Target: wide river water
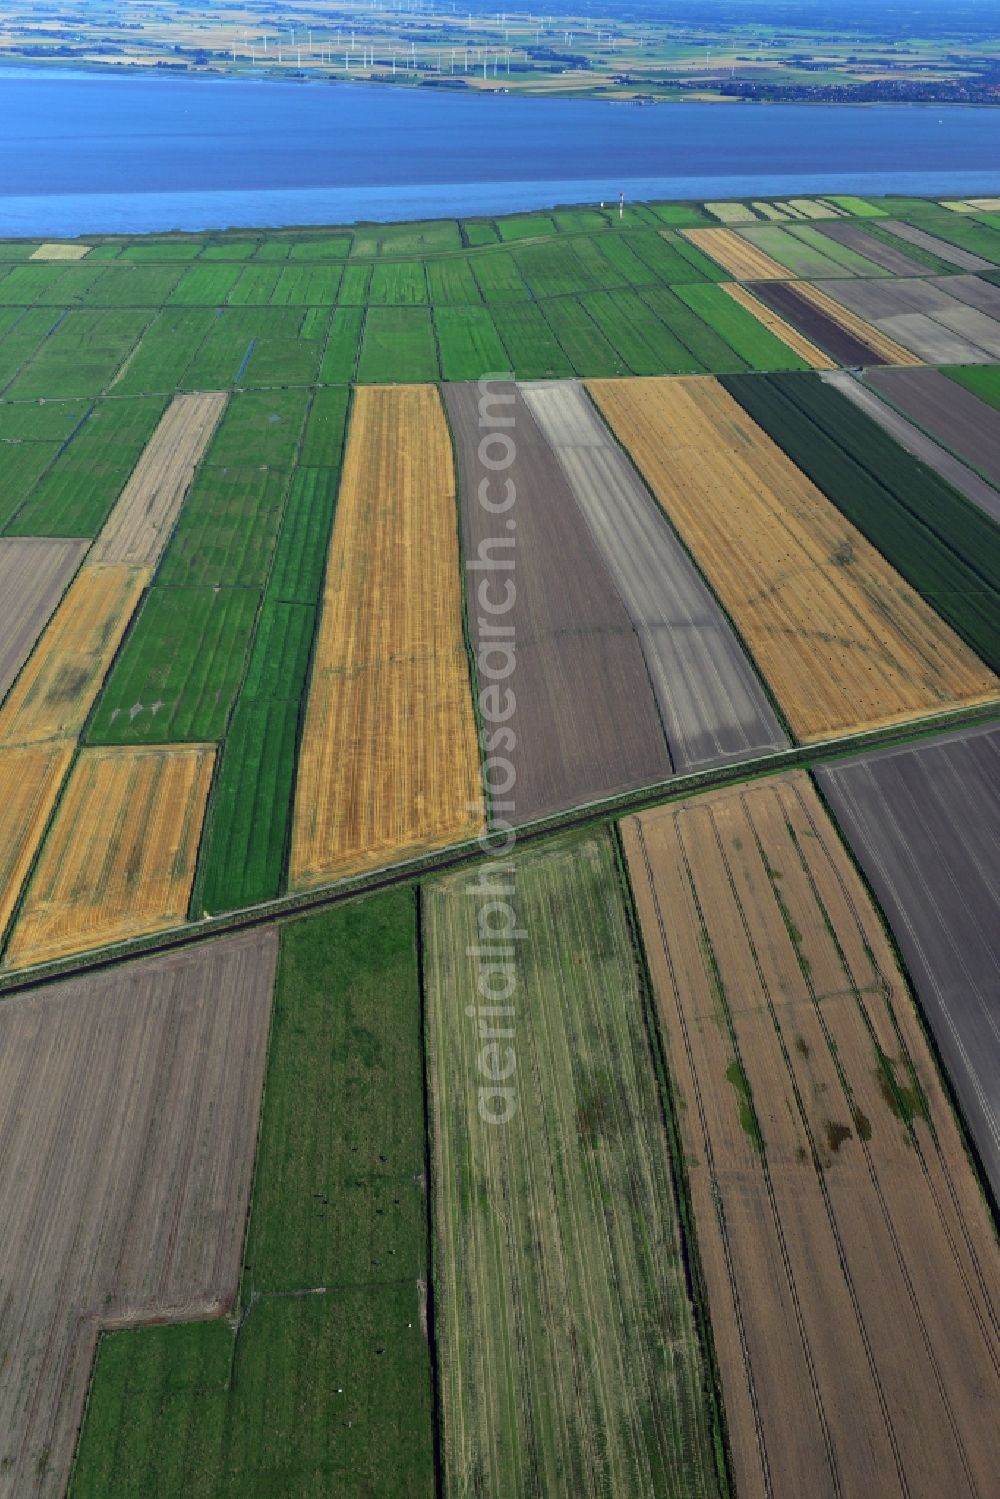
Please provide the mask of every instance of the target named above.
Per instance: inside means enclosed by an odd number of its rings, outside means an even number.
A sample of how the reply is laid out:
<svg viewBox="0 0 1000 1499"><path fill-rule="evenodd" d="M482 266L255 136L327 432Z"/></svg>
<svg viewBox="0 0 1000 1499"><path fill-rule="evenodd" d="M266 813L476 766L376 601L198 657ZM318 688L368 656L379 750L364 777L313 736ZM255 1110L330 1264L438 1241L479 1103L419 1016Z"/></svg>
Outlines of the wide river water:
<svg viewBox="0 0 1000 1499"><path fill-rule="evenodd" d="M616 197L696 198L813 192L1000 193L1000 111L973 108L662 104L654 106L439 93L363 85L39 72L0 69L0 235L38 235L322 223L495 213Z"/></svg>

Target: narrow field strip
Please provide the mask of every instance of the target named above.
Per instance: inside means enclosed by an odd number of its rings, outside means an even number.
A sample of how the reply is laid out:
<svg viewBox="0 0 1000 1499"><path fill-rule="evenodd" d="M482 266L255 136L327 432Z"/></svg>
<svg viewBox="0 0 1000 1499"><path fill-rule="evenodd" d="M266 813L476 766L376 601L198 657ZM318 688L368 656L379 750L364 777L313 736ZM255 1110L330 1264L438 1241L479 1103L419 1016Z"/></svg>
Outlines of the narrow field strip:
<svg viewBox="0 0 1000 1499"><path fill-rule="evenodd" d="M1000 1437L988 1414L1000 1364L996 1288L1000 1259L992 1226L903 977L867 893L806 774L797 771L754 786L714 793L625 820L623 833L675 1088L739 1492L748 1499L769 1495L986 1495L1000 1460Z"/></svg>
<svg viewBox="0 0 1000 1499"><path fill-rule="evenodd" d="M84 749L76 762L14 927L5 958L8 967L24 966L181 924L186 920L199 840L215 757L214 747L185 746L150 749Z"/></svg>
<svg viewBox="0 0 1000 1499"><path fill-rule="evenodd" d="M195 468L209 445L229 400L225 392L177 395L142 454L92 552L91 563L154 567L163 551L193 477Z"/></svg>
<svg viewBox="0 0 1000 1499"><path fill-rule="evenodd" d="M422 894L437 1245L435 1280L446 1495L557 1494L648 1499L669 1493L699 1499L720 1494L702 1357L687 1289L662 1107L644 1023L642 994L611 841L599 835L561 842L481 872L480 889L495 883L522 928L506 962L479 970L475 957L485 937L468 872L425 886ZM512 1117L493 1123L482 1113L477 1085L489 1088L479 1059L493 1054L517 1101ZM481 971L512 981L502 1023L484 1000Z"/></svg>
<svg viewBox="0 0 1000 1499"><path fill-rule="evenodd" d="M806 742L995 697L1000 682L714 379L591 382L596 401L725 604L746 645L774 691L798 739Z"/></svg>
<svg viewBox="0 0 1000 1499"><path fill-rule="evenodd" d="M681 230L682 236L691 244L717 262L727 273L742 281L773 279L786 281L790 276L787 268L733 230L720 228L693 228Z"/></svg>
<svg viewBox="0 0 1000 1499"><path fill-rule="evenodd" d="M0 1382L0 1490L17 1499L64 1499L101 1329L225 1316L235 1303L257 1132L277 949L273 930L200 945L198 949L31 991L0 1006L0 1165L5 1293L0 1308L5 1377ZM159 1448L174 1428L164 1408L136 1422L136 1402L128 1399L129 1429L142 1432L142 1445ZM100 1489L123 1494L129 1468L125 1462ZM173 1365L171 1387L185 1383L182 1365ZM212 1401L203 1385L197 1396L204 1407ZM160 1326L161 1337L182 1331ZM173 1492L192 1492L183 1482Z"/></svg>
<svg viewBox="0 0 1000 1499"><path fill-rule="evenodd" d="M356 391L326 577L299 763L291 854L291 885L299 889L403 855L473 837L483 826L476 731L462 623L455 483L450 439L438 393L431 386L360 388Z"/></svg>
<svg viewBox="0 0 1000 1499"><path fill-rule="evenodd" d="M837 367L835 361L809 341L806 337L752 294L747 288L737 283L723 283L721 289L742 307L753 315L765 328L776 336L813 369L833 369Z"/></svg>
<svg viewBox="0 0 1000 1499"><path fill-rule="evenodd" d="M0 943L14 912L19 896L72 761L74 749L73 742L53 742L12 748L0 748Z"/></svg>

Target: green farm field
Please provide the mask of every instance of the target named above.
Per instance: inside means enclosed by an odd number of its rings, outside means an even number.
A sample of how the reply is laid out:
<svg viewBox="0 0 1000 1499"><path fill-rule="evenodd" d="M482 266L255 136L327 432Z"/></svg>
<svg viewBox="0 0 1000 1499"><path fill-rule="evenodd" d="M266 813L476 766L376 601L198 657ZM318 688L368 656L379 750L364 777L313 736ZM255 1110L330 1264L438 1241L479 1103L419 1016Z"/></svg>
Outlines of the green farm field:
<svg viewBox="0 0 1000 1499"><path fill-rule="evenodd" d="M70 1494L76 1499L163 1495L222 1496L335 1493L346 1498L395 1493L430 1499L434 1492L431 1367L422 1321L429 1260L415 892L403 889L290 925L282 935L255 1181L238 1307L232 1320L107 1334L101 1344Z"/></svg>
<svg viewBox="0 0 1000 1499"><path fill-rule="evenodd" d="M688 1292L658 1078L646 1031L645 1001L611 838L602 833L520 854L513 862L425 885L422 891L437 1252L435 1288L442 1387L445 1488L448 1495L536 1493L615 1496L682 1494L688 1499L724 1493L704 1354ZM493 967L473 957L483 936L482 913L506 901L524 930L515 961ZM493 1075L508 1078L517 1113L497 1125L498 1102L482 1103L482 1056L496 1052ZM500 972L510 990L501 1023L493 1003L484 1001L481 974ZM504 1036L488 1046L482 1036Z"/></svg>

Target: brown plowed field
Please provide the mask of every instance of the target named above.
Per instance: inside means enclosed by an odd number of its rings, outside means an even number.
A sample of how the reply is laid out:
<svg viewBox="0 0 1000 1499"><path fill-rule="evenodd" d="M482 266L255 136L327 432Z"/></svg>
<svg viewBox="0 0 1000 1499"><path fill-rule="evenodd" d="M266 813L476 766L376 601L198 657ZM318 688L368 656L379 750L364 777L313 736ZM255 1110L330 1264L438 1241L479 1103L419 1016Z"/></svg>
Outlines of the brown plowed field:
<svg viewBox="0 0 1000 1499"><path fill-rule="evenodd" d="M844 1499L987 1498L1000 1468L1000 1430L992 1416L1000 1366L997 1295L1000 1261L995 1235L904 980L874 908L806 774L797 772L750 787L716 793L626 820L623 833L672 1073L740 1497L805 1495Z"/></svg>
<svg viewBox="0 0 1000 1499"><path fill-rule="evenodd" d="M1000 421L992 408L938 370L923 369L915 371L887 371L869 375L866 380L878 393L922 429L960 455L995 484L1000 484Z"/></svg>
<svg viewBox="0 0 1000 1499"><path fill-rule="evenodd" d="M75 736L80 731L150 575L149 569L84 566L75 578L0 711L0 754L7 746Z"/></svg>
<svg viewBox="0 0 1000 1499"><path fill-rule="evenodd" d="M738 280L788 280L790 271L733 230L724 228L694 228L682 230L681 234L694 245L713 259Z"/></svg>
<svg viewBox="0 0 1000 1499"><path fill-rule="evenodd" d="M2 538L0 542L0 701L4 697L25 662L77 569L88 546L87 541L38 538Z"/></svg>
<svg viewBox="0 0 1000 1499"><path fill-rule="evenodd" d="M91 559L95 563L154 567L162 554L200 459L208 447L229 399L225 393L196 393L176 396L151 437L96 543Z"/></svg>
<svg viewBox="0 0 1000 1499"><path fill-rule="evenodd" d="M59 742L0 750L0 943L11 917L72 759L73 744Z"/></svg>
<svg viewBox="0 0 1000 1499"><path fill-rule="evenodd" d="M0 1494L5 1499L63 1499L100 1328L152 1321L199 1319L225 1314L236 1294L255 1147L277 947L273 931L206 944L182 955L138 963L6 1000L0 1007L0 1264Z"/></svg>
<svg viewBox="0 0 1000 1499"><path fill-rule="evenodd" d="M800 332L747 289L737 283L722 283L722 289L748 311L764 326L815 369L836 369L836 362L814 345Z"/></svg>
<svg viewBox="0 0 1000 1499"><path fill-rule="evenodd" d="M72 773L13 931L6 959L9 966L27 966L184 923L186 917L215 755L213 747L169 747L83 750Z"/></svg>
<svg viewBox="0 0 1000 1499"><path fill-rule="evenodd" d="M369 867L476 836L483 826L476 728L463 633L454 472L450 439L438 393L432 386L368 387L355 392L299 763L291 859L291 883L298 887L320 884Z"/></svg>
<svg viewBox="0 0 1000 1499"><path fill-rule="evenodd" d="M518 823L670 776L672 764L639 636L561 466L519 390L511 384L493 388L510 402L491 409L514 425L496 430L513 441L513 462L500 475L485 468L480 457L481 428L477 385L446 385L445 399L456 443L460 478L461 518L470 635L481 653L497 625L510 629L515 669L501 685L514 694L514 708L505 726L511 731L500 751L512 764L516 781L505 799L515 803L500 815ZM482 548L507 535L516 536L515 548L493 547L488 555L513 560L512 570L490 573L471 570ZM491 481L486 497L503 503L508 479L517 495L509 515L491 515L478 500L482 481ZM511 607L497 619L486 608L504 603L508 578L515 588ZM487 670L503 670L500 653L484 658ZM480 691L488 684L480 673Z"/></svg>
<svg viewBox="0 0 1000 1499"><path fill-rule="evenodd" d="M800 284L775 283L756 287L756 294L765 305L819 343L833 355L838 364L845 366L862 366L879 365L884 362L883 356L875 351L871 340L862 338L857 332L849 331L842 323L801 295ZM872 329L872 334L877 337L877 330Z"/></svg>
<svg viewBox="0 0 1000 1499"><path fill-rule="evenodd" d="M712 378L594 381L593 394L723 601L800 740L822 739L994 697L1000 689L996 678Z"/></svg>

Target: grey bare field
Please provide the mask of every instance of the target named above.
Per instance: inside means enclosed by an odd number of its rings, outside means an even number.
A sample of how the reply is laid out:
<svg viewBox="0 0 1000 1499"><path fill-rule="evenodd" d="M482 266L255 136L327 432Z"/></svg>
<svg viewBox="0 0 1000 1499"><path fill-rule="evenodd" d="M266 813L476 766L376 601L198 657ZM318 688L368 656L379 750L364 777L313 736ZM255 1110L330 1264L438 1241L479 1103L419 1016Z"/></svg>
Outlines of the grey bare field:
<svg viewBox="0 0 1000 1499"><path fill-rule="evenodd" d="M582 387L572 382L548 382L522 386L525 400L558 459L637 632L666 731L672 762L679 773L785 747L787 739L763 688L734 631L657 504L599 416Z"/></svg>
<svg viewBox="0 0 1000 1499"><path fill-rule="evenodd" d="M755 293L763 303L788 321L843 365L868 365L885 363L884 359L868 344L840 325L825 311L808 300L793 283L774 282L765 284L755 284Z"/></svg>
<svg viewBox="0 0 1000 1499"><path fill-rule="evenodd" d="M142 1322L200 1319L225 1315L235 1298L254 1157L277 949L275 932L206 943L195 951L135 964L24 994L0 1005L0 1495L7 1499L64 1495L99 1330Z"/></svg>
<svg viewBox="0 0 1000 1499"><path fill-rule="evenodd" d="M962 457L994 483L1000 483L1000 424L993 409L970 392L935 369L869 371L866 377L867 383L909 419Z"/></svg>
<svg viewBox="0 0 1000 1499"><path fill-rule="evenodd" d="M872 282L856 280L826 282L823 289L840 304L871 322L881 331L930 364L970 364L991 362L993 355L979 343L940 319L954 312L961 323L961 312L975 312L934 287L922 282Z"/></svg>
<svg viewBox="0 0 1000 1499"><path fill-rule="evenodd" d="M935 441L847 371L821 372L820 379L834 387L880 426L904 448L936 472L968 499L1000 522L1000 493L958 458Z"/></svg>
<svg viewBox="0 0 1000 1499"><path fill-rule="evenodd" d="M141 456L94 548L91 562L137 566L155 564L164 549L194 474L194 469L210 443L229 399L226 393L210 392L179 395L174 398Z"/></svg>
<svg viewBox="0 0 1000 1499"><path fill-rule="evenodd" d="M972 274L948 277L947 286L952 295L966 304L977 308L995 318L1000 319L1000 287L977 276Z"/></svg>
<svg viewBox="0 0 1000 1499"><path fill-rule="evenodd" d="M513 438L514 460L501 474L483 467L479 443L489 428L481 426L477 385L445 385L445 401L455 439L458 464L463 557L470 633L477 649L483 650L490 623L513 626L516 667L509 683L517 702L508 722L517 740L509 755L516 769L516 820L522 821L667 777L673 769L639 639L594 539L583 524L572 490L520 392L511 384L493 386L494 392L511 396L510 404L493 404L492 415L514 422L494 429ZM516 534L516 551L493 548L493 556L514 557L514 571L478 572L469 568L492 539ZM478 498L482 480L489 479L488 497L503 501L506 478L515 486L517 499L509 514L489 514ZM510 610L492 621L479 596L496 605L505 598L505 579L512 579L517 595ZM514 519L516 532L505 529Z"/></svg>
<svg viewBox="0 0 1000 1499"><path fill-rule="evenodd" d="M4 538L0 540L0 701L12 685L60 600L89 545L84 539Z"/></svg>
<svg viewBox="0 0 1000 1499"><path fill-rule="evenodd" d="M927 268L903 252L878 240L853 223L834 221L825 221L815 226L819 234L849 249L854 250L895 275L906 276L920 276Z"/></svg>
<svg viewBox="0 0 1000 1499"><path fill-rule="evenodd" d="M991 262L971 252L951 244L917 227L897 220L883 219L880 223L880 228L887 230L897 237L936 256L941 261L968 271L991 270L995 268Z"/></svg>
<svg viewBox="0 0 1000 1499"><path fill-rule="evenodd" d="M1000 730L990 730L952 737L908 751L888 752L818 772L818 779L889 920L995 1194L1000 1197L1000 1012L997 1002L1000 967L1000 875L996 858L1000 840Z"/></svg>

